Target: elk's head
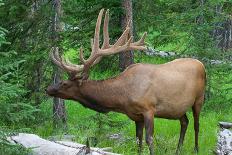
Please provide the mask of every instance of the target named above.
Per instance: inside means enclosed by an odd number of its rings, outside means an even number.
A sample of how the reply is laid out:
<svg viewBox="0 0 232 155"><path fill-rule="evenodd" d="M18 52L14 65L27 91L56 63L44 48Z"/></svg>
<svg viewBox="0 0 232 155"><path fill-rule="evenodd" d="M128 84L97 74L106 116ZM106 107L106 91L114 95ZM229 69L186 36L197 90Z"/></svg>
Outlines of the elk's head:
<svg viewBox="0 0 232 155"><path fill-rule="evenodd" d="M106 11L104 20L103 33L103 45L99 48L99 37L101 22L104 11L104 9L102 9L99 14L96 24L94 39L91 39L91 47L92 49L90 57L86 61L83 56L83 51L81 47L80 51L80 55L81 65L76 65L71 63L70 61L59 56L59 49L56 47L51 49L50 56L54 64L55 64L60 68L68 73L69 79L65 81L62 81L47 88L47 94L51 96L58 97L66 99L70 98L73 94L73 93L77 94L81 86L83 80L87 80L88 78L89 69L100 61L103 56L111 55L114 54L131 50L146 50L146 47L144 45L144 40L146 36L146 33L144 33L140 40L136 42L132 42L133 38L128 36L130 36L130 23L129 21L125 30L113 46L109 44L109 39L110 41L108 30L109 14L109 10Z"/></svg>
<svg viewBox="0 0 232 155"><path fill-rule="evenodd" d="M48 87L46 91L49 96L57 97L65 99L69 99L73 97L74 94L71 93L74 92L76 87L72 87L78 84L78 81L69 80L65 80L63 81L59 81L61 82L52 85Z"/></svg>

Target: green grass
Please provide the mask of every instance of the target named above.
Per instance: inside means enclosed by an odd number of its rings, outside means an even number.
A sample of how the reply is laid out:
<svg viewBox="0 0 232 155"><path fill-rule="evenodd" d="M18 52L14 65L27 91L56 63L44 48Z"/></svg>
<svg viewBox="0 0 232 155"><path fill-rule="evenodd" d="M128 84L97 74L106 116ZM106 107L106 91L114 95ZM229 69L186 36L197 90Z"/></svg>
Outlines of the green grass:
<svg viewBox="0 0 232 155"><path fill-rule="evenodd" d="M137 148L135 141L135 127L134 122L129 119L125 115L117 113L112 112L106 115L99 114L91 110L85 108L76 102L70 101L66 101L67 114L68 122L68 130L63 131L61 130L58 131L53 129L51 120L46 121L34 130L34 132L46 138L51 135L64 134L70 134L75 135L76 139L75 140L80 143L85 143L88 136L92 145L96 144L96 147L112 147L114 152L124 154L136 154ZM200 122L199 145L199 155L208 155L213 154L214 149L215 149L217 132L218 128L217 125L219 121L231 121L232 115L229 111L232 111L232 105L228 104L226 110L221 109L217 109L214 111L204 108L201 113ZM155 150L156 154L161 155L171 155L175 153L176 148L178 141L180 129L180 125L178 120L169 120L156 118L154 119L155 125L155 130L154 139ZM189 155L194 154L193 147L194 149L194 133L192 112L188 112L189 124L183 146L182 151L182 155ZM108 138L108 135L118 133L122 134L123 138L118 140L112 140ZM51 111L51 103L45 103L41 106L47 111ZM144 154L148 154L148 148L144 142ZM97 142L91 142L91 138L97 139ZM207 101L205 107L212 106Z"/></svg>

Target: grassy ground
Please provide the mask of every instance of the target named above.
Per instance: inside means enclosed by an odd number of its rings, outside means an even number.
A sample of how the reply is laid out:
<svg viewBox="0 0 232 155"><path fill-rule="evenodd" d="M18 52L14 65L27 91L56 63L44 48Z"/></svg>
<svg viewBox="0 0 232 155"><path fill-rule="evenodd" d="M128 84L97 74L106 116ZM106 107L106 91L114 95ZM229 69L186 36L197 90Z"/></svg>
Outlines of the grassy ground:
<svg viewBox="0 0 232 155"><path fill-rule="evenodd" d="M46 121L38 127L38 125L34 132L44 137L47 137L51 135L56 135L71 134L76 136L76 141L80 143L85 143L88 136L92 146L96 145L98 147L112 147L114 152L125 154L136 154L137 147L135 141L135 127L134 122L128 119L125 115L116 113L110 113L106 115L98 114L91 110L87 109L83 107L79 104L71 101L67 101L66 103L68 122L68 130L63 131L61 130L53 130L51 120ZM205 107L202 111L200 119L200 123L199 146L200 146L199 155L208 155L212 154L215 148L218 126L217 128L218 121L231 121L232 115L229 111L232 111L232 105L227 105L227 108L223 110L219 108L212 111L207 110L208 105L205 102ZM177 144L179 136L180 128L179 121L175 120L169 120L156 118L154 119L155 123L155 142L154 142L156 154L161 155L170 155L174 154ZM193 121L192 112L188 112L188 117L190 121L187 131L182 152L183 155L189 155L194 154L193 150L194 146L194 136ZM119 132L122 136L122 138L115 140L109 139L108 136ZM51 109L51 103L44 103L42 106L43 109L49 113L50 113ZM148 154L148 148L144 142L144 154Z"/></svg>

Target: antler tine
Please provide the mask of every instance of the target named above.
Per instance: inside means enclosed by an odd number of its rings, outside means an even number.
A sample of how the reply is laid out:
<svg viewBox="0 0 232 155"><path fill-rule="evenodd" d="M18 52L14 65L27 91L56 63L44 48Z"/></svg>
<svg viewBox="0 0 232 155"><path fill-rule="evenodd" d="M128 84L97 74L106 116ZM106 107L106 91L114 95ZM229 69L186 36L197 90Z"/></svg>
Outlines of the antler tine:
<svg viewBox="0 0 232 155"><path fill-rule="evenodd" d="M80 50L79 55L81 63L85 65L86 64L86 60L84 59L83 52L83 48L81 46Z"/></svg>
<svg viewBox="0 0 232 155"><path fill-rule="evenodd" d="M83 71L83 65L76 65L69 63L67 63L67 61L70 62L68 59L63 59L65 58L61 57L61 64L65 70L69 73L75 73L76 74Z"/></svg>
<svg viewBox="0 0 232 155"><path fill-rule="evenodd" d="M130 46L133 39L133 37L129 37L131 38L126 42L127 43L121 46L114 47L107 49L105 49L101 50L101 53L99 55L103 56L108 55L116 54L122 52L122 51L126 51L130 50Z"/></svg>
<svg viewBox="0 0 232 155"><path fill-rule="evenodd" d="M104 41L102 47L104 49L109 47L110 46L109 43L110 38L109 37L108 27L109 21L109 10L108 8L105 14L104 22L103 33L103 37Z"/></svg>
<svg viewBox="0 0 232 155"><path fill-rule="evenodd" d="M58 60L60 62L61 62L61 58L59 54L59 48L57 47L55 47L54 55L57 61Z"/></svg>
<svg viewBox="0 0 232 155"><path fill-rule="evenodd" d="M132 21L130 19L127 24L126 28L130 28L131 26Z"/></svg>
<svg viewBox="0 0 232 155"><path fill-rule="evenodd" d="M104 10L105 9L101 9L99 14L98 17L96 24L95 31L94 40L93 44L92 53L96 53L98 51L99 47L99 39L100 29L102 17Z"/></svg>
<svg viewBox="0 0 232 155"><path fill-rule="evenodd" d="M99 13L98 18L96 23L94 39L92 40L91 38L91 45L92 51L89 58L86 60L84 59L83 54L83 50L80 50L80 59L83 64L84 64L86 69L84 70L87 70L92 66L98 63L101 59L101 57L97 57L96 54L98 53L99 47L99 42L100 30L101 22L104 11L104 9L101 9ZM108 23L107 23L109 18L107 14L108 14L107 11L105 16L104 23L104 31L107 30L108 32ZM109 33L104 33L104 39L108 34ZM107 43L108 42L104 40L106 46ZM109 39L109 36L108 37ZM98 60L95 60L96 59Z"/></svg>
<svg viewBox="0 0 232 155"><path fill-rule="evenodd" d="M117 41L113 46L114 47L119 46L123 44L127 41L127 39L130 29L128 26L126 29Z"/></svg>
<svg viewBox="0 0 232 155"><path fill-rule="evenodd" d="M129 35L131 27L131 20L129 20L126 27L124 32L123 33L117 41L113 46L119 46L125 44L128 40Z"/></svg>
<svg viewBox="0 0 232 155"><path fill-rule="evenodd" d="M127 24L126 29L129 29L129 31L126 37L125 38L125 42L123 43L126 43L127 42L129 37L131 37L132 34L130 34L131 29L131 25L132 21L130 20L128 20ZM133 40L132 39L132 41L133 41Z"/></svg>
<svg viewBox="0 0 232 155"><path fill-rule="evenodd" d="M85 60L83 54L83 50L81 46L79 56L80 56L80 60L83 65L88 65L86 64L90 61ZM98 61L100 61L102 57L98 57L93 63L91 66L93 66L98 63L100 62ZM89 60L89 59L88 58L88 60Z"/></svg>
<svg viewBox="0 0 232 155"><path fill-rule="evenodd" d="M104 40L103 42L102 49L105 49L110 47L109 40L110 40L109 35L108 27L109 21L109 10L108 8L105 14L104 22L103 31L103 40ZM101 61L102 57L98 57L93 63L91 66L93 66Z"/></svg>
<svg viewBox="0 0 232 155"><path fill-rule="evenodd" d="M83 71L84 66L82 65L78 65L72 64L67 58L66 60L62 57L59 56L59 48L57 47L52 47L52 48L50 52L50 56L54 64L55 64L62 69L69 73L69 75L75 75Z"/></svg>
<svg viewBox="0 0 232 155"><path fill-rule="evenodd" d="M84 72L87 72L91 66L92 66L98 63L101 59L102 58L98 56L99 48L99 42L100 30L101 22L104 11L104 9L101 9L98 16L97 23L96 21L95 33L93 41L91 39L91 43L92 51L90 57L86 60L85 61L83 57L83 53L82 49L80 52L80 56L81 60L85 67L84 68ZM107 31L105 34L105 30L109 31L108 30L108 23L109 17L107 17L109 13L108 9L105 15L104 24L104 42L106 46L107 44L107 39L109 36L107 38L108 33Z"/></svg>
<svg viewBox="0 0 232 155"><path fill-rule="evenodd" d="M90 39L91 47L92 49L94 44L93 42L93 38Z"/></svg>
<svg viewBox="0 0 232 155"><path fill-rule="evenodd" d="M138 41L134 43L132 43L132 46L141 46L145 44L145 42L144 42L147 35L147 32L145 32L139 41Z"/></svg>
<svg viewBox="0 0 232 155"><path fill-rule="evenodd" d="M63 58L59 56L59 48L57 47L56 46L54 51L54 47L52 47L52 53L51 51L50 55L54 63L60 67L61 69L66 70L67 70L67 69L65 65L62 61L63 61Z"/></svg>
<svg viewBox="0 0 232 155"><path fill-rule="evenodd" d="M60 62L60 59L58 55L57 57L58 48L56 47L54 48L53 46L50 51L50 58L51 58L53 63L60 67L62 69L64 69Z"/></svg>

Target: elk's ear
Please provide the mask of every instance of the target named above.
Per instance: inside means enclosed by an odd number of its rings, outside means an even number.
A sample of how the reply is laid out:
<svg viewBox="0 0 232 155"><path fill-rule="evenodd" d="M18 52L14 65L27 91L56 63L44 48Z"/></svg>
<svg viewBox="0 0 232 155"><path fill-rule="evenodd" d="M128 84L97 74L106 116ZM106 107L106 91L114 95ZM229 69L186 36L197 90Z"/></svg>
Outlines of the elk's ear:
<svg viewBox="0 0 232 155"><path fill-rule="evenodd" d="M82 83L82 77L74 76L69 76L69 80L74 82L77 83L77 84L79 87Z"/></svg>
<svg viewBox="0 0 232 155"><path fill-rule="evenodd" d="M76 82L77 81L79 86L81 86L83 82L84 81L88 80L88 77L84 77L86 78L82 77L80 78L76 78Z"/></svg>
<svg viewBox="0 0 232 155"><path fill-rule="evenodd" d="M66 81L62 81L62 85L64 86L67 86L68 84L68 82Z"/></svg>
<svg viewBox="0 0 232 155"><path fill-rule="evenodd" d="M77 73L69 73L68 76L68 80L73 81L75 81L78 77L79 76L75 74Z"/></svg>

